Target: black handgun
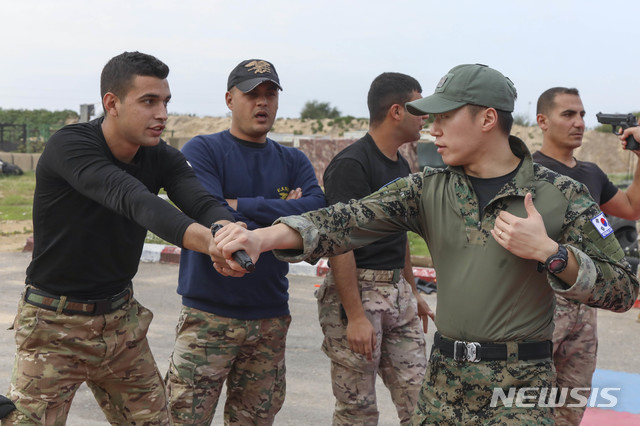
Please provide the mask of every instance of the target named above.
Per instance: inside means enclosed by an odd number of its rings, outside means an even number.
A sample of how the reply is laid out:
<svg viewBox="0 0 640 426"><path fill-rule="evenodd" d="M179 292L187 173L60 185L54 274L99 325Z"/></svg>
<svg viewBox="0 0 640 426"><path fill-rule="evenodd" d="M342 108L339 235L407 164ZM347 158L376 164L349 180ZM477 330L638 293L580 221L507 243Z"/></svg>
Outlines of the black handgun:
<svg viewBox="0 0 640 426"><path fill-rule="evenodd" d="M233 259L244 269L249 272L255 272L255 265L249 255L243 250L238 250L232 254ZM211 232L214 238L217 231L224 226L220 224L214 223L211 227Z"/></svg>
<svg viewBox="0 0 640 426"><path fill-rule="evenodd" d="M613 133L617 135L621 135L625 129L638 126L637 117L631 113L627 114L609 114L597 113L596 116L599 123L611 125ZM630 150L636 150L640 149L640 144L630 135L626 140L627 143L625 149Z"/></svg>

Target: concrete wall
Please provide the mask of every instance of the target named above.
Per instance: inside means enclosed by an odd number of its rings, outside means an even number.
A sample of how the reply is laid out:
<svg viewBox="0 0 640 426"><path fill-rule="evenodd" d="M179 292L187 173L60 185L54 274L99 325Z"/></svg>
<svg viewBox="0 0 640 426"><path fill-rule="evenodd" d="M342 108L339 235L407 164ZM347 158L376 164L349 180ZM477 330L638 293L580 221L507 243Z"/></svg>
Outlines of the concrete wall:
<svg viewBox="0 0 640 426"><path fill-rule="evenodd" d="M0 152L0 159L4 162L15 164L19 167L24 171L34 171L41 154L30 154L20 153L4 152Z"/></svg>
<svg viewBox="0 0 640 426"><path fill-rule="evenodd" d="M175 148L180 150L181 149L183 145L191 139L190 137L170 137L172 138L167 138L166 141L169 145Z"/></svg>
<svg viewBox="0 0 640 426"><path fill-rule="evenodd" d="M347 146L356 141L356 139L299 139L297 143L299 149L305 153L310 160L315 170L317 179L321 186L323 185L322 176L326 167L334 156ZM417 142L404 144L400 149L401 153L407 160L411 168L412 172L418 171L417 150L416 151Z"/></svg>

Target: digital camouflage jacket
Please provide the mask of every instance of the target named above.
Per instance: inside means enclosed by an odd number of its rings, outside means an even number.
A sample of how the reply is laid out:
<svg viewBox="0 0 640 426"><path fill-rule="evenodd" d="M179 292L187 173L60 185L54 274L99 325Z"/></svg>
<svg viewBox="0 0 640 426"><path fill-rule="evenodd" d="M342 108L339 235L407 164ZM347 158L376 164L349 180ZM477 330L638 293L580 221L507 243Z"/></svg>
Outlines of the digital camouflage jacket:
<svg viewBox="0 0 640 426"><path fill-rule="evenodd" d="M453 339L483 342L532 341L551 340L553 328L554 292L581 303L620 312L631 308L638 294L638 282L624 259L624 254L613 233L603 237L594 223L601 212L584 185L534 163L524 143L515 137L510 137L511 150L523 161L517 173L488 204L481 217L476 196L467 177L459 166L442 169L427 168L423 171L395 181L367 197L347 204L340 203L298 216L280 218L276 223L281 222L300 232L304 242L304 251L275 250L280 259L292 262L303 260L314 262L325 256L333 256L367 244L388 234L402 230L415 232L424 238L430 250L437 276L437 306L436 325L441 334ZM543 217L548 236L565 245L575 254L580 267L576 283L570 286L551 274L538 272L536 261L519 258L499 245L490 234L499 211L504 210L520 217L525 217L524 196L532 192L535 207Z"/></svg>

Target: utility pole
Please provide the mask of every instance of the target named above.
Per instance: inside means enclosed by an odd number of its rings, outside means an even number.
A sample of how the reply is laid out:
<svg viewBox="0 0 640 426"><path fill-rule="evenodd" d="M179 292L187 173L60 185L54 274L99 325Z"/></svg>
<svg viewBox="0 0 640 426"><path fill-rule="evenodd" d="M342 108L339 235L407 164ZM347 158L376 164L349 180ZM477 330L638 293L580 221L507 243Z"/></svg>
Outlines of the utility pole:
<svg viewBox="0 0 640 426"><path fill-rule="evenodd" d="M95 113L94 104L81 104L80 107L80 117L79 122L88 122L90 119Z"/></svg>

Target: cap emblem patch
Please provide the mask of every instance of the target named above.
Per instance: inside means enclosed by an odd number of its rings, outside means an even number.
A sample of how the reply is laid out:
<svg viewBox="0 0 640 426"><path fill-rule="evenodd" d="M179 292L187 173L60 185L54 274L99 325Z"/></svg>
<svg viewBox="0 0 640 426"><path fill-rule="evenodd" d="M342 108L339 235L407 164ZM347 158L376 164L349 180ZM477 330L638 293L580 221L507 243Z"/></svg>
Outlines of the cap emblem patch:
<svg viewBox="0 0 640 426"><path fill-rule="evenodd" d="M443 87L447 80L449 76L449 74L443 76L439 81L436 87L436 88L440 88Z"/></svg>
<svg viewBox="0 0 640 426"><path fill-rule="evenodd" d="M271 73L271 67L269 63L265 61L260 60L258 61L252 61L246 64L245 67L249 72L253 72L255 74Z"/></svg>

